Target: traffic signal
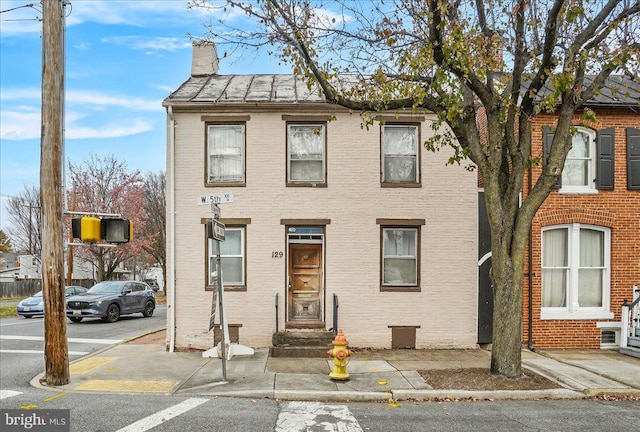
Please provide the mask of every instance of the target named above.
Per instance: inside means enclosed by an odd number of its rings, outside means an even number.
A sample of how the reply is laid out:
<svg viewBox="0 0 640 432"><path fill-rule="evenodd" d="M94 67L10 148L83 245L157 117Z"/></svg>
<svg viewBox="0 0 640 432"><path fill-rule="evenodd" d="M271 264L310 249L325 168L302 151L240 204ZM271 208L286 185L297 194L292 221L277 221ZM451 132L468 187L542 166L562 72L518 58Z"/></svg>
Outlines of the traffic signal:
<svg viewBox="0 0 640 432"><path fill-rule="evenodd" d="M96 243L102 240L108 243L127 243L133 239L133 224L129 219L115 218L110 218L100 219L96 217L84 216L82 218L72 218L72 234L74 238L78 238L85 242L92 243Z"/></svg>
<svg viewBox="0 0 640 432"><path fill-rule="evenodd" d="M110 219L101 219L101 236L103 240L109 243L126 243L133 239L133 223L127 219L110 218Z"/></svg>
<svg viewBox="0 0 640 432"><path fill-rule="evenodd" d="M74 218L72 221L72 232L74 238L78 238L85 242L95 243L101 240L100 218L84 216L81 218Z"/></svg>

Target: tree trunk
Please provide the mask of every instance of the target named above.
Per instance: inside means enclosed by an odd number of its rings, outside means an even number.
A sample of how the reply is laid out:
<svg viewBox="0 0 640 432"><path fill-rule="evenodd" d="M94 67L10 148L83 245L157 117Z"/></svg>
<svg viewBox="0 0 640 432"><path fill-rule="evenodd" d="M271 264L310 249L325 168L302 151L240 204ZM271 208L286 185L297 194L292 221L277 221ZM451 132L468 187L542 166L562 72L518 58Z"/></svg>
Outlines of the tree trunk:
<svg viewBox="0 0 640 432"><path fill-rule="evenodd" d="M40 177L42 224L42 263L44 308L45 368L47 384L52 385L63 385L69 383L69 365L66 329L66 320L62 223L63 200L62 195L62 168L63 94L64 90L62 37L64 12L61 0L45 0L43 4L43 56L41 168Z"/></svg>
<svg viewBox="0 0 640 432"><path fill-rule="evenodd" d="M493 336L491 358L491 373L512 378L518 378L522 376L521 358L522 340L522 324L523 270L522 265L513 259L509 254L498 251L492 253L492 274L494 299L493 314Z"/></svg>

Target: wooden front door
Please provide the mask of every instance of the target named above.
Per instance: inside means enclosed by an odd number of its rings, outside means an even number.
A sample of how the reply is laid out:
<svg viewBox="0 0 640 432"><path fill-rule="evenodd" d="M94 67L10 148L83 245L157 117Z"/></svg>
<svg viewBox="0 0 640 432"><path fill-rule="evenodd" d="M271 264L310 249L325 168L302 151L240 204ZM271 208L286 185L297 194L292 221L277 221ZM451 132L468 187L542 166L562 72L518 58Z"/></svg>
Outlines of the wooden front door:
<svg viewBox="0 0 640 432"><path fill-rule="evenodd" d="M294 243L289 245L289 259L288 270L289 274L288 297L288 313L289 321L294 324L316 324L322 320L322 297L323 279L322 244L300 244Z"/></svg>

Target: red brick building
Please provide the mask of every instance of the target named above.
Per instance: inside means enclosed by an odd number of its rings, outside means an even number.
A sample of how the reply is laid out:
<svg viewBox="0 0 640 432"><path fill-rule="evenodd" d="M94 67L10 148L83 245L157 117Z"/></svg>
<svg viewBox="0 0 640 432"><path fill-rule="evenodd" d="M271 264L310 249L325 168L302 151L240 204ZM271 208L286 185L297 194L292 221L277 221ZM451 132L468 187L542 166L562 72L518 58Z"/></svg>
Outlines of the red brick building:
<svg viewBox="0 0 640 432"><path fill-rule="evenodd" d="M585 105L596 113L596 122L584 122L581 111L576 113L573 123L576 128L572 148L567 158L561 181L539 210L533 221L530 254L525 270L523 339L532 348L603 348L618 345L622 301L633 299L633 285L640 285L640 85L637 81L613 76L601 93ZM533 155L544 155L552 137L557 118L549 113L535 116L532 131ZM531 168L530 175L534 183L541 172L542 166ZM525 197L528 182L525 178Z"/></svg>

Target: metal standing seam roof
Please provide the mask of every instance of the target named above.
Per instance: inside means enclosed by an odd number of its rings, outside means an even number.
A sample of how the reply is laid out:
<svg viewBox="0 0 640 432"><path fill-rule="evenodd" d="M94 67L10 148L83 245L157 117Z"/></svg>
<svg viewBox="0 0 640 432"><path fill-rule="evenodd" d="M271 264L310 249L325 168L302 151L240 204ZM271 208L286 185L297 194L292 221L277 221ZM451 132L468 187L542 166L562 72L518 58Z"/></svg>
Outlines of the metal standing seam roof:
<svg viewBox="0 0 640 432"><path fill-rule="evenodd" d="M185 82L163 102L163 105L186 103L208 104L276 103L326 103L324 96L320 96L318 90L310 90L300 76L296 75L267 74L263 75L220 75L192 76Z"/></svg>
<svg viewBox="0 0 640 432"><path fill-rule="evenodd" d="M198 104L209 105L213 104L280 103L326 103L326 99L321 95L316 85L310 90L300 75L281 74L216 75L192 76L167 98L163 102L163 106L186 104ZM585 104L586 106L601 107L640 107L640 80L619 75L611 76L601 91ZM352 87L358 80L358 76L342 75L333 84L339 89ZM547 86L540 91L539 97L549 93L551 88ZM591 82L591 78L587 77L585 85Z"/></svg>

